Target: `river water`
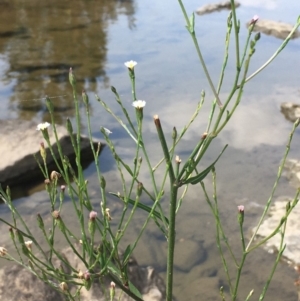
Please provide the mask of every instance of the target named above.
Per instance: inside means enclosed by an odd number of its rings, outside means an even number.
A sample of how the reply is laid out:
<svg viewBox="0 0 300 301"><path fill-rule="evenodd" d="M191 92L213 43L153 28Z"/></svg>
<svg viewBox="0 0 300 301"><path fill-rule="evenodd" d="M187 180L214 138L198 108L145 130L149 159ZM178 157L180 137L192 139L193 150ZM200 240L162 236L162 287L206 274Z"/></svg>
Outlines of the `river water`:
<svg viewBox="0 0 300 301"><path fill-rule="evenodd" d="M152 119L153 114L159 114L166 135L170 136L174 125L180 131L188 122L196 107L202 89L206 90L206 100L198 118L193 124L177 149L183 160L206 128L212 95L198 60L190 37L185 27L183 16L176 1L101 1L101 5L95 1L54 1L48 2L15 0L1 2L0 17L0 83L1 119L32 120L38 122L50 121L43 97L47 95L52 98L56 111L56 123L65 124L66 118L74 118L71 89L68 82L68 68L73 67L78 82L89 94L91 102L93 136L103 139L99 129L104 126L112 131L111 138L125 162L132 162L134 145L119 124L105 112L94 97L95 92L121 117L121 112L110 90L111 85L117 88L124 104L130 112L132 99L129 77L124 61L137 60L136 75L137 97L147 102L144 112L144 137L153 162L158 162L162 155ZM254 78L245 88L242 101L230 122L215 141L203 160L202 168L213 161L225 144L230 145L217 165L218 195L221 219L234 252L241 258L241 247L236 216L238 205L245 205L245 230L248 235L258 219L270 194L292 125L280 113L279 104L286 101L298 102L300 94L299 85L300 79L299 40L292 40L272 65ZM215 229L214 220L199 187L193 187L186 196L177 218L177 248L175 274L175 295L178 300L217 300L219 286L224 286L227 291L226 279L215 240ZM223 58L225 27L228 10L202 16L196 16L196 33L214 83L217 82ZM294 1L250 1L245 0L237 11L241 22L241 41L245 42L247 30L245 24L256 14L265 19L294 23L300 12L300 5ZM257 300L271 269L275 256L259 249L249 257L242 275L239 300L244 300L251 289L255 289L252 300ZM166 268L166 242L154 225L149 225L134 253L141 265L153 265L164 277ZM293 282L297 275L286 264L280 263L265 300L296 300L297 296ZM28 223L35 229L35 214L39 211L45 218L50 215L47 196L40 186L14 201ZM261 35L250 69L251 74L274 53L282 41L271 36ZM109 149L105 148L100 157L100 163L110 191L121 191L118 173ZM224 99L230 91L234 76L234 48L232 44L226 77L219 98ZM91 165L85 172L96 208L100 198L95 168ZM141 214L136 216L124 240L124 246L132 241L146 217ZM283 177L275 196L293 196L294 190ZM71 213L71 202L66 202L63 214L70 227L75 229L77 225ZM114 220L118 218L120 205L110 198L109 203ZM299 132L296 133L290 156L298 158ZM205 2L192 0L186 4L188 12L192 12ZM2 226L2 243L9 246L6 227ZM146 172L142 170L140 179L144 184L150 182ZM1 205L1 216L8 217L8 211ZM205 180L210 193L211 178ZM230 262L229 267L234 278L234 265ZM161 178L162 172L158 171L157 179ZM166 196L163 206L168 207ZM38 229L33 232L40 235Z"/></svg>

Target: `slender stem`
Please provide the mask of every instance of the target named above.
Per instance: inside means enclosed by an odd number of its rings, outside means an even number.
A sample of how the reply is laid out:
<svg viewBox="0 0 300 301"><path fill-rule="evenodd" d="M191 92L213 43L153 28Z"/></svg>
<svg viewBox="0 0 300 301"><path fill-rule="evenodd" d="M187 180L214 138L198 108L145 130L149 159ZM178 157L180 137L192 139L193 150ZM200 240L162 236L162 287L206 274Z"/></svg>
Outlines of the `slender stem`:
<svg viewBox="0 0 300 301"><path fill-rule="evenodd" d="M259 73L271 63L285 47L296 31L300 25L300 19L298 16L298 20L297 22L290 33L280 46L275 52L269 59L267 62L266 62L258 69L246 79L246 83Z"/></svg>

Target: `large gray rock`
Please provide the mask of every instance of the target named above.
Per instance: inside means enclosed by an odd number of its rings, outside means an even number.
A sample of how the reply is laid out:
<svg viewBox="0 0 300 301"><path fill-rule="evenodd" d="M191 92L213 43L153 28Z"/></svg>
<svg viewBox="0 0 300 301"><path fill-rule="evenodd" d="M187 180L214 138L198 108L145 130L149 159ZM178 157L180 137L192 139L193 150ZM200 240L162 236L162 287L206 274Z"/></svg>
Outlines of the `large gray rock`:
<svg viewBox="0 0 300 301"><path fill-rule="evenodd" d="M292 122L295 122L299 117L300 119L300 105L290 102L285 102L280 105L281 112L285 117L288 120Z"/></svg>
<svg viewBox="0 0 300 301"><path fill-rule="evenodd" d="M199 16L200 15L211 13L216 11L220 11L225 9L230 10L231 8L231 2L229 1L224 1L217 3L207 4L197 9L196 12ZM240 3L236 1L235 2L235 7L239 7L240 5Z"/></svg>
<svg viewBox="0 0 300 301"><path fill-rule="evenodd" d="M19 122L16 120L0 120L0 182L3 187L10 186L21 186L38 180L40 181L44 180L42 174L34 157L36 154L42 163L42 161L39 150L40 148L40 143L44 141L42 133L36 130L37 124L25 121ZM75 156L71 141L67 131L64 127L58 125L57 130L59 141L62 147L64 155L68 157L71 162L74 161ZM81 142L81 156L84 160L82 164L89 162L93 159L89 139L86 137L82 137ZM47 165L50 172L57 169L48 148L47 151ZM59 158L53 132L50 125L48 129L50 140L57 158ZM94 141L94 146L97 147L98 142Z"/></svg>
<svg viewBox="0 0 300 301"><path fill-rule="evenodd" d="M58 287L58 291L40 280L29 271L19 265L12 266L8 266L0 270L0 301L64 301L65 299L60 291L59 284L54 278L50 280L53 286ZM143 267L139 266L136 260L132 257L129 261L127 271L129 279L142 295L144 301L162 301L166 298L164 281L152 267ZM80 294L80 301L102 301L109 300L109 290L111 279L107 276L102 276L100 281L95 279L89 291L82 287ZM63 250L62 254L76 271L86 272L86 267L82 262L74 253L72 249L69 247ZM129 297L122 290L116 286L116 290L115 301L132 301L133 299ZM70 291L74 293L77 287L70 282L67 284ZM71 271L66 264L62 264L65 273L71 275ZM59 260L54 260L54 265L57 269L61 263ZM75 277L74 280L78 283L82 283L81 279ZM96 272L100 271L95 266ZM74 299L79 301L79 298Z"/></svg>
<svg viewBox="0 0 300 301"><path fill-rule="evenodd" d="M281 22L270 20L259 19L255 24L254 29L254 31L258 31L268 35L271 35L278 38L283 39L284 39L289 35L292 30L294 26L293 25ZM296 38L300 35L299 31L296 31L292 36L292 38ZM250 23L251 22L247 23L247 27L249 27Z"/></svg>

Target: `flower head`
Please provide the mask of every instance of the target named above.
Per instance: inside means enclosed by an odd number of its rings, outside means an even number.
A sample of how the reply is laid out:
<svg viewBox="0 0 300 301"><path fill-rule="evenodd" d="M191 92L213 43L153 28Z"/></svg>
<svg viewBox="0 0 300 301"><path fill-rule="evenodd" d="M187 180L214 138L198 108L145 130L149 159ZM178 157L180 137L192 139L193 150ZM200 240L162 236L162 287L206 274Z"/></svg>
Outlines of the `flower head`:
<svg viewBox="0 0 300 301"><path fill-rule="evenodd" d="M86 281L90 280L91 275L90 274L88 270L83 273L83 277Z"/></svg>
<svg viewBox="0 0 300 301"><path fill-rule="evenodd" d="M130 61L128 61L124 63L126 67L132 70L133 68L134 70L134 66L137 65L137 62L132 60Z"/></svg>
<svg viewBox="0 0 300 301"><path fill-rule="evenodd" d="M50 125L48 122L46 122L38 124L36 130L42 131L48 128Z"/></svg>
<svg viewBox="0 0 300 301"><path fill-rule="evenodd" d="M89 214L89 219L91 220L95 220L97 216L97 212L95 211L91 211Z"/></svg>
<svg viewBox="0 0 300 301"><path fill-rule="evenodd" d="M147 101L141 100L137 100L133 102L132 105L137 109L142 109L144 106L145 108L146 102Z"/></svg>
<svg viewBox="0 0 300 301"><path fill-rule="evenodd" d="M65 292L68 291L68 286L66 282L61 282L59 285L59 286L61 289L61 290Z"/></svg>
<svg viewBox="0 0 300 301"><path fill-rule="evenodd" d="M30 252L32 249L32 241L25 241L25 245Z"/></svg>
<svg viewBox="0 0 300 301"><path fill-rule="evenodd" d="M254 15L250 22L250 25L254 24L258 21L259 17L258 15Z"/></svg>
<svg viewBox="0 0 300 301"><path fill-rule="evenodd" d="M244 206L243 205L239 205L238 207L237 205L239 213L244 213Z"/></svg>
<svg viewBox="0 0 300 301"><path fill-rule="evenodd" d="M103 128L103 129L106 135L108 136L113 133L108 129L104 127Z"/></svg>
<svg viewBox="0 0 300 301"><path fill-rule="evenodd" d="M7 253L7 249L3 247L0 247L0 257L4 257Z"/></svg>

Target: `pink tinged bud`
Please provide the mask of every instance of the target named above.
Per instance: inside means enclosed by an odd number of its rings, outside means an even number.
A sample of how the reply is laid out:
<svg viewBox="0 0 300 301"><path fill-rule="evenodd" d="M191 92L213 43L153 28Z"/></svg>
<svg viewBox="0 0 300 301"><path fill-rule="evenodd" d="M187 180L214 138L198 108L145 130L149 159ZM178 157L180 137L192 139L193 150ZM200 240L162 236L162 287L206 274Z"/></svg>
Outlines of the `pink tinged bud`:
<svg viewBox="0 0 300 301"><path fill-rule="evenodd" d="M64 192L66 187L65 185L61 185L61 191Z"/></svg>
<svg viewBox="0 0 300 301"><path fill-rule="evenodd" d="M90 275L89 271L87 271L83 273L83 277L86 281L90 280Z"/></svg>
<svg viewBox="0 0 300 301"><path fill-rule="evenodd" d="M258 15L254 15L250 22L250 25L254 24L258 21L259 17Z"/></svg>
<svg viewBox="0 0 300 301"><path fill-rule="evenodd" d="M89 214L89 218L92 222L93 221L95 220L97 216L97 212L93 211L92 210Z"/></svg>
<svg viewBox="0 0 300 301"><path fill-rule="evenodd" d="M55 219L60 219L60 212L56 210L52 212L52 217Z"/></svg>
<svg viewBox="0 0 300 301"><path fill-rule="evenodd" d="M243 205L239 205L238 208L239 213L244 213L244 206Z"/></svg>
<svg viewBox="0 0 300 301"><path fill-rule="evenodd" d="M239 205L238 208L238 213L239 211L238 216L238 221L240 225L243 225L244 219L244 207L243 205Z"/></svg>

